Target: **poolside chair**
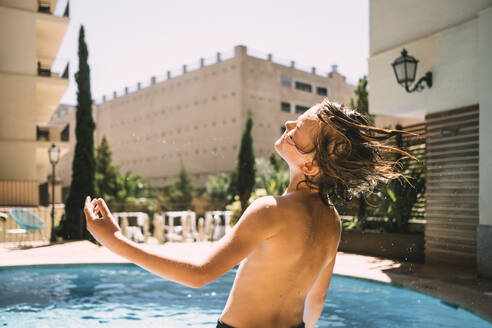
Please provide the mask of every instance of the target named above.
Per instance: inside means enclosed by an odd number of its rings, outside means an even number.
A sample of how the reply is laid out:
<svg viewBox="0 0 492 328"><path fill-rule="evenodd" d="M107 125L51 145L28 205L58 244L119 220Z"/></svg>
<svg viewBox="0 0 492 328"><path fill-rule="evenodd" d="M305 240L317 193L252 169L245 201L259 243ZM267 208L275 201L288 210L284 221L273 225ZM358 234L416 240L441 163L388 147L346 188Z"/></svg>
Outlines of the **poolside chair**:
<svg viewBox="0 0 492 328"><path fill-rule="evenodd" d="M232 228L231 228L230 224L232 212L230 211L208 211L205 215L204 232L206 236L207 240L215 241L220 239L226 234L230 232Z"/></svg>
<svg viewBox="0 0 492 328"><path fill-rule="evenodd" d="M221 214L214 213L213 216L214 223L213 236L213 240L219 240L225 233L225 225L222 224L222 219L220 215Z"/></svg>
<svg viewBox="0 0 492 328"><path fill-rule="evenodd" d="M210 211L205 213L204 232L205 237L207 241L214 241L217 234L216 231L217 220L214 216L212 211Z"/></svg>
<svg viewBox="0 0 492 328"><path fill-rule="evenodd" d="M45 227L45 222L37 215L29 211L22 208L14 207L9 210L10 215L18 225L21 228L17 229L9 229L5 231L9 234L17 234L22 236L19 245L22 245L25 236L30 233L33 233L38 230L41 230L41 235L44 240L48 241L42 229Z"/></svg>
<svg viewBox="0 0 492 328"><path fill-rule="evenodd" d="M232 211L224 211L225 221L225 234L228 234L232 229L231 224L230 226L231 221Z"/></svg>
<svg viewBox="0 0 492 328"><path fill-rule="evenodd" d="M196 227L196 216L195 212L188 210L182 219L184 219L183 222L183 230L182 241L187 242L193 242L197 240L198 238L198 233Z"/></svg>
<svg viewBox="0 0 492 328"><path fill-rule="evenodd" d="M198 234L197 241L204 242L202 241L206 241L204 226L205 228L205 219L202 217L201 216L198 220Z"/></svg>
<svg viewBox="0 0 492 328"><path fill-rule="evenodd" d="M118 221L121 227L122 233L128 238L133 241L142 243L147 241L148 236L149 232L149 219L147 214L143 212L116 212L112 214Z"/></svg>
<svg viewBox="0 0 492 328"><path fill-rule="evenodd" d="M166 212L166 214L168 218L168 225L165 227L167 228L166 235L166 240L173 242L179 242L183 241L183 217L184 213L176 211L169 211L171 212ZM178 220L180 224L175 224L177 223Z"/></svg>
<svg viewBox="0 0 492 328"><path fill-rule="evenodd" d="M165 214L163 215L160 213L154 213L154 238L156 238L159 243L163 243L166 241L165 220Z"/></svg>

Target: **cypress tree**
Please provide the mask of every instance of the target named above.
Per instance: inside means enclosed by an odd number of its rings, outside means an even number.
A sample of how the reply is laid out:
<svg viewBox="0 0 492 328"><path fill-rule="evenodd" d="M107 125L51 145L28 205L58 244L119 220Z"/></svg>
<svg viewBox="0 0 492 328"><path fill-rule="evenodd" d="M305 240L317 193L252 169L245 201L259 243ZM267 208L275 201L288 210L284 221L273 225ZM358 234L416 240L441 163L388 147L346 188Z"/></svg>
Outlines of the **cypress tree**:
<svg viewBox="0 0 492 328"><path fill-rule="evenodd" d="M253 148L253 139L251 133L253 122L251 116L251 112L249 112L245 128L242 135L240 150L238 155L237 178L237 189L240 199L242 212L244 212L249 204L248 202L255 183L255 156Z"/></svg>
<svg viewBox="0 0 492 328"><path fill-rule="evenodd" d="M79 33L79 47L78 51L79 59L79 70L75 75L78 88L77 95L76 126L75 132L76 136L76 141L75 152L72 167L72 178L68 197L65 204L65 216L60 223L59 232L64 239L93 239L87 230L84 216L83 215L83 206L85 199L89 194L92 198L95 194L95 160L93 135L95 128L95 124L92 117L92 101L90 83L90 69L88 63L88 50L85 41L85 36L84 27L81 25Z"/></svg>
<svg viewBox="0 0 492 328"><path fill-rule="evenodd" d="M367 76L362 76L364 77L360 78L357 86L354 92L357 98L356 103L352 97L350 101L350 106L355 109L366 117L373 126L374 124L374 115L369 114L368 98L367 83L368 85Z"/></svg>
<svg viewBox="0 0 492 328"><path fill-rule="evenodd" d="M105 199L107 203L111 202L116 197L118 190L118 182L119 172L118 167L112 164L112 153L105 135L104 135L99 146L96 150L96 162L95 183L96 195Z"/></svg>
<svg viewBox="0 0 492 328"><path fill-rule="evenodd" d="M182 161L181 162L181 169L178 178L173 181L170 185L168 191L171 204L175 210L193 210L193 205L192 203L195 192L195 189L192 183L191 178L186 170Z"/></svg>

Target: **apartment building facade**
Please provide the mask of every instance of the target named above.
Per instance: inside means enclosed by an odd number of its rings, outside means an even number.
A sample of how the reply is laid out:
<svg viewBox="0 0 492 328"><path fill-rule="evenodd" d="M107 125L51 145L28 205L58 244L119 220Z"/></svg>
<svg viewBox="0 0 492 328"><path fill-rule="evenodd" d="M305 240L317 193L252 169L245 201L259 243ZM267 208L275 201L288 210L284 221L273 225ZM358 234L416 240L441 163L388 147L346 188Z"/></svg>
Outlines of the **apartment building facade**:
<svg viewBox="0 0 492 328"><path fill-rule="evenodd" d="M294 119L308 108L326 97L338 102L348 104L353 94L354 86L348 83L334 65L330 73L321 74L314 68L300 70L293 61L286 64L275 63L271 54L253 56L245 46L239 45L230 54L218 53L210 65L202 58L193 70L185 64L179 72L167 72L162 82L154 76L145 88L139 83L133 92L127 88L119 94L114 92L111 100L105 99L94 106L94 118L96 122L95 140L98 145L105 134L113 153L113 160L120 168L122 172L131 171L142 176L154 186L160 188L168 185L172 178L177 176L182 162L192 177L195 185L203 187L211 175L221 172L229 173L235 170L242 132L249 111L253 119L254 150L257 157L268 158L274 150L273 144L282 133L284 121ZM72 122L69 127L74 128L75 113L73 108L61 106L51 122L61 125ZM58 164L64 188L69 185L73 150Z"/></svg>
<svg viewBox="0 0 492 328"><path fill-rule="evenodd" d="M59 5L57 0L38 1L34 0L0 0L0 84L0 152L3 156L0 162L0 205L7 206L39 206L39 191L40 185L47 191L48 187L47 182L50 165L48 157L48 149L55 141L64 153L68 150L67 133L64 127L47 125L68 85L68 62L61 62L55 59L69 24L67 1ZM62 200L58 189L57 201Z"/></svg>

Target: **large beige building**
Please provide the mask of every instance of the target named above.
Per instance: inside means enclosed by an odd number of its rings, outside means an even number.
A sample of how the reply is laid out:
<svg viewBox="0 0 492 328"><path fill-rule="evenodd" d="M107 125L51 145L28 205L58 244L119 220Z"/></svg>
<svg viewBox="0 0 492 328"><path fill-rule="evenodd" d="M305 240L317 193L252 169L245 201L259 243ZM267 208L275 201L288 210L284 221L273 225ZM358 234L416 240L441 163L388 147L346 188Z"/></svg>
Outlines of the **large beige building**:
<svg viewBox="0 0 492 328"><path fill-rule="evenodd" d="M45 195L48 190L47 181L50 165L48 157L48 149L55 141L63 151L69 150L64 127L47 125L68 85L68 63L55 60L69 23L67 8L57 8L57 0L38 1L34 0L0 0L0 152L2 156L0 163L0 205L39 205L39 189Z"/></svg>
<svg viewBox="0 0 492 328"><path fill-rule="evenodd" d="M153 77L145 88L140 83L132 92L127 88L119 94L115 91L110 100L105 97L103 101L95 106L94 115L96 123L96 142L106 135L113 153L113 159L123 172L131 171L142 176L156 187L163 187L179 173L181 160L194 179L195 186L204 186L209 175L221 172L232 172L236 167L241 137L248 111L252 112L254 147L257 157L268 157L274 151L273 144L281 134L284 121L293 119L326 96L335 101L348 104L353 94L354 86L346 82L345 77L338 73L335 64L330 73L321 73L314 68L300 69L295 62L277 63L272 55L250 55L246 46L236 46L232 53L219 54L211 61L201 59L194 68L185 65L179 72L168 72L164 77ZM74 111L62 106L52 121L60 125L74 121ZM67 156L68 163L60 163L60 170L64 186L70 183L71 156Z"/></svg>
<svg viewBox="0 0 492 328"><path fill-rule="evenodd" d="M438 0L432 1L370 0L370 40L369 81L371 88L369 103L371 112L377 114L397 115L425 119L427 124L427 172L425 249L426 261L443 261L469 265L477 268L479 275L492 277L492 82L492 0ZM416 81L429 71L433 74L432 88L426 85L422 92L408 93L397 81L391 64L401 55L403 49L418 60Z"/></svg>

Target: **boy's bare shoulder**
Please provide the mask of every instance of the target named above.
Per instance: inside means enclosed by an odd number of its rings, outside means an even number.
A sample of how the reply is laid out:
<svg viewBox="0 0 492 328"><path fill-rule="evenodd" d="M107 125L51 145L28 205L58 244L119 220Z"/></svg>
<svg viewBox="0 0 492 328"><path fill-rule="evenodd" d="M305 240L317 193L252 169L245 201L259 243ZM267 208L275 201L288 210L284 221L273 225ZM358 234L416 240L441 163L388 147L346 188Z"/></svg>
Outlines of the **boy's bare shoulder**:
<svg viewBox="0 0 492 328"><path fill-rule="evenodd" d="M283 211L286 203L282 201L281 196L263 196L253 201L250 205L247 210L261 215L265 220L274 221L280 216L282 211Z"/></svg>
<svg viewBox="0 0 492 328"><path fill-rule="evenodd" d="M312 204L306 204L304 199L298 199L294 196L290 195L282 195L278 196L264 196L256 199L247 209L262 214L265 218L270 220L279 219L284 222L288 216L296 217L296 215L306 214L306 208L312 209L318 206L312 206ZM322 216L335 228L341 228L341 220L334 206L329 206L323 205L318 207L317 216Z"/></svg>
<svg viewBox="0 0 492 328"><path fill-rule="evenodd" d="M290 210L295 209L296 205L289 197L283 196L264 196L259 198L254 201L251 205L253 207L257 210L261 210L271 215L282 212L286 210Z"/></svg>

